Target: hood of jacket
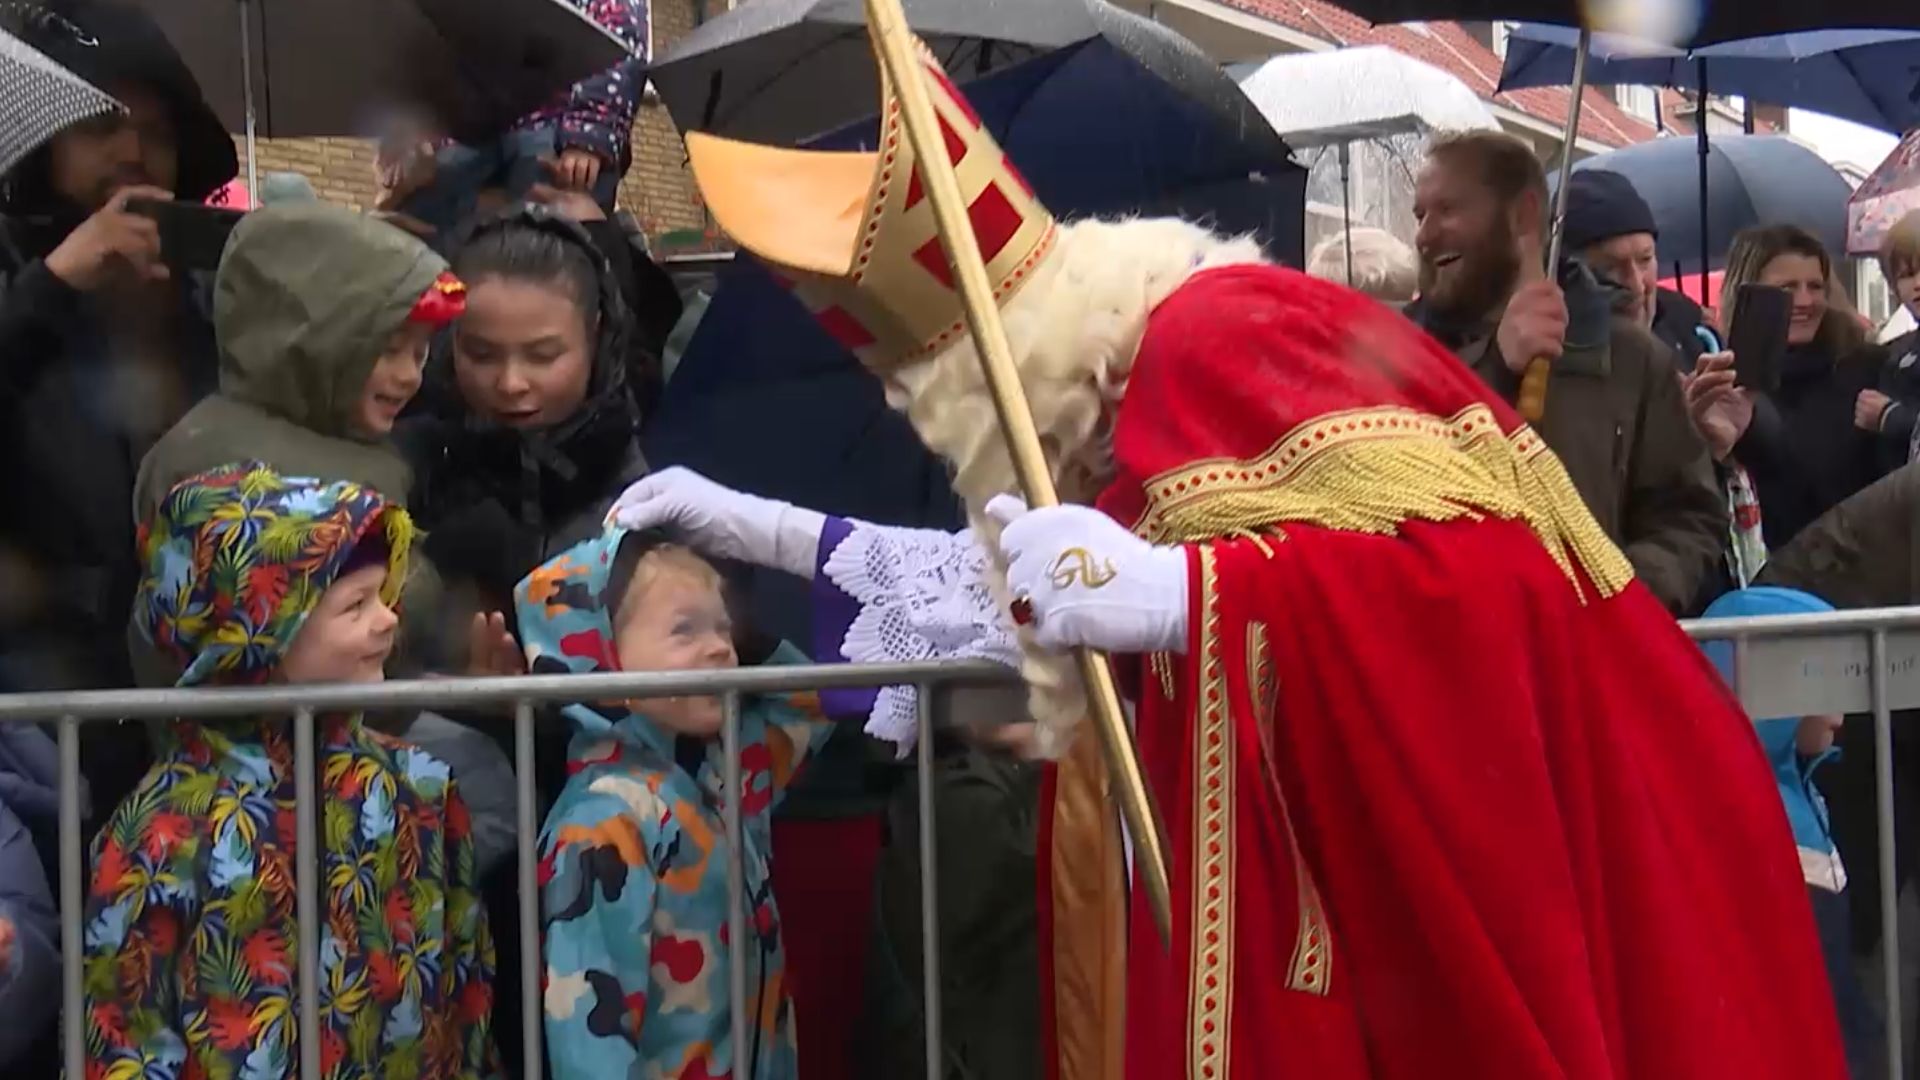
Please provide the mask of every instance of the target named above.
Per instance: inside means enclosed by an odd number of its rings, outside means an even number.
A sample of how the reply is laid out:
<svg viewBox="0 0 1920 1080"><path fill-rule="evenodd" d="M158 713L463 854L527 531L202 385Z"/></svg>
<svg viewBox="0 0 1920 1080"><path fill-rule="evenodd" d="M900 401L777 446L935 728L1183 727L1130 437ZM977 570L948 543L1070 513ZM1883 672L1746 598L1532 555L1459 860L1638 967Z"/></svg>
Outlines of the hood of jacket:
<svg viewBox="0 0 1920 1080"><path fill-rule="evenodd" d="M349 425L350 413L388 339L405 324L412 309L448 266L443 259L403 230L361 213L321 203L295 203L263 208L247 214L235 229L221 261L215 285L214 324L221 355L220 392L325 437L366 440Z"/></svg>
<svg viewBox="0 0 1920 1080"><path fill-rule="evenodd" d="M575 545L532 571L515 587L514 596L519 633L531 675L621 671L612 617L627 582L614 580L617 575L627 579L639 553L629 550L624 561L628 574L620 574L622 548L627 544L655 546L665 538L655 531L635 532L609 524L599 536ZM576 703L562 709L577 743L582 736L595 740L608 738L652 752L667 761L676 761L676 737L633 708L637 702Z"/></svg>
<svg viewBox="0 0 1920 1080"><path fill-rule="evenodd" d="M267 682L319 598L347 568L356 548L369 538L383 541L389 574L381 596L390 605L396 604L407 572L413 525L406 512L377 492L355 483L283 476L260 462L234 464L190 478L175 487L140 531L139 550L144 573L134 601L134 623L142 639L180 664L179 686L243 685Z"/></svg>
<svg viewBox="0 0 1920 1080"><path fill-rule="evenodd" d="M1811 780L1818 767L1838 758L1839 752L1831 748L1810 759L1798 753L1797 733L1802 717L1756 719L1755 730L1780 789L1798 847L1828 853L1834 849L1824 800ZM1797 590L1772 586L1757 586L1726 593L1709 606L1702 616L1708 619L1830 613L1835 607L1815 595ZM1730 687L1734 681L1732 641L1709 641L1702 646Z"/></svg>

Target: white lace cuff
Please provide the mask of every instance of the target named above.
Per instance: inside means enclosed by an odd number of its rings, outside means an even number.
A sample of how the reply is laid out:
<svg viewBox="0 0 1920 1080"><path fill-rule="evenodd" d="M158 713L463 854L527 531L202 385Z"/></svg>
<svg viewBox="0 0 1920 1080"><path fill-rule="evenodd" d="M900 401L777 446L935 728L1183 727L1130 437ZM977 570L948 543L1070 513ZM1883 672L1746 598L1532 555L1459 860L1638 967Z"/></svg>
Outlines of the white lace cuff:
<svg viewBox="0 0 1920 1080"><path fill-rule="evenodd" d="M853 663L916 662L946 659L986 659L1017 669L1021 653L1012 626L1004 620L986 582L988 557L970 533L881 526L850 520L851 532L825 558L822 568L830 582L859 605L840 645L840 652ZM903 758L916 743L916 690L905 686L880 688L865 728L868 734L897 744Z"/></svg>

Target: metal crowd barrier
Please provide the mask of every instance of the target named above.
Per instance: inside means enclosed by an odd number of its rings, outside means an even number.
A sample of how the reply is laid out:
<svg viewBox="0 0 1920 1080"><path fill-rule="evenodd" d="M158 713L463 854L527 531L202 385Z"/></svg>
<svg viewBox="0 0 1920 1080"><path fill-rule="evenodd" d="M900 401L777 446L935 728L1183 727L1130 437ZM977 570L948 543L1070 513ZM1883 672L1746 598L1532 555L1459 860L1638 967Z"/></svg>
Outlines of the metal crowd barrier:
<svg viewBox="0 0 1920 1080"><path fill-rule="evenodd" d="M534 746L535 705L700 694L723 694L726 803L723 822L731 844L728 889L730 937L736 944L748 940L741 833L739 711L742 694L904 685L918 688L919 811L926 1068L928 1080L940 1080L942 1059L932 733L945 692L964 686L1007 685L1011 674L984 661L909 664L764 667L722 672L630 673L435 680L344 686L286 686L215 690L142 690L0 695L0 722L41 722L57 717L60 773L59 842L64 1058L68 1078L86 1076L82 981L84 874L81 834L79 728L83 721L294 715L295 744L300 1077L320 1080L318 965L319 852L315 815L315 711L403 708L436 710L503 703L515 705L519 879L524 1067L529 1078L542 1076L543 1065ZM1873 715L1889 1076L1900 1080L1903 1062L1890 713L1920 707L1920 606L1835 614L1715 620L1683 624L1694 639L1734 641L1734 689L1752 717L1833 713ZM731 949L730 998L735 1059L749 1043L745 949Z"/></svg>
<svg viewBox="0 0 1920 1080"><path fill-rule="evenodd" d="M1891 712L1920 707L1920 606L1825 614L1723 619L1682 624L1693 639L1733 641L1733 688L1751 717L1762 718L1828 714L1872 715L1874 730L1879 879L1888 1078L1898 1080L1904 1076L1902 991L1900 975Z"/></svg>
<svg viewBox="0 0 1920 1080"><path fill-rule="evenodd" d="M932 733L947 692L965 686L1005 685L1015 676L987 662L944 662L910 664L757 667L723 672L622 673L435 680L335 686L286 686L201 690L142 690L0 695L0 722L44 722L57 717L59 756L59 900L61 915L63 1059L68 1080L86 1076L82 965L85 871L81 839L79 728L88 720L293 716L296 796L296 874L299 974L299 1074L302 1080L321 1080L319 1005L320 854L316 820L315 712L402 708L437 710L506 703L514 704L520 909L522 1026L525 1076L534 1080L544 1074L536 803L534 785L535 705L704 694L723 695L726 801L722 812L730 846L728 884L733 1075L746 1080L753 1066L740 1067L738 1055L749 1052L745 941L750 940L744 890L739 713L742 694L907 685L918 689L919 814L927 1080L939 1080L942 1057Z"/></svg>

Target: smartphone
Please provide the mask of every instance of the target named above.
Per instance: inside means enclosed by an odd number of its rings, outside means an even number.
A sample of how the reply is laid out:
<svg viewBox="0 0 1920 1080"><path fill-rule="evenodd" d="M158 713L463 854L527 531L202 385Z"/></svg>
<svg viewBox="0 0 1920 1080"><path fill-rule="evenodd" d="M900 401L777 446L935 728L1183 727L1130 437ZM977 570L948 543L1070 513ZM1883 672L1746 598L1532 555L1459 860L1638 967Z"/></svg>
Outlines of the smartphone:
<svg viewBox="0 0 1920 1080"><path fill-rule="evenodd" d="M146 199L128 199L128 211L154 219L159 228L162 260L170 269L183 272L217 270L229 236L243 215L241 211L183 202Z"/></svg>
<svg viewBox="0 0 1920 1080"><path fill-rule="evenodd" d="M1735 356L1736 385L1768 394L1778 389L1782 361L1787 349L1787 337L1792 314L1791 296L1786 290L1772 286L1750 283L1739 286L1735 299L1727 345Z"/></svg>

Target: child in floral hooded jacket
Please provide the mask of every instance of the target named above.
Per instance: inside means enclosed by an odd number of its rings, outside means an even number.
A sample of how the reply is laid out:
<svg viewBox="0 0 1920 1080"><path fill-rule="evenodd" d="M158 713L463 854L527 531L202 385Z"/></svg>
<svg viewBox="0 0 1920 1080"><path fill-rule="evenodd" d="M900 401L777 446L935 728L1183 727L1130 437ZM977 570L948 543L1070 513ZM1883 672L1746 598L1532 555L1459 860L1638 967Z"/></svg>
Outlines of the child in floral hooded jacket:
<svg viewBox="0 0 1920 1080"><path fill-rule="evenodd" d="M299 1071L292 723L274 718L174 722L160 739L157 764L113 816L95 844L84 937L88 1077L118 1080L291 1080ZM443 762L365 730L357 713L317 717L321 906L319 971L322 1073L330 1080L484 1080L500 1075L489 1031L493 950L476 887L468 815ZM359 484L284 477L257 463L222 466L176 485L140 532L144 574L134 605L144 640L178 660L182 687L379 680L398 622L392 610L402 581L413 528L405 512Z"/></svg>
<svg viewBox="0 0 1920 1080"><path fill-rule="evenodd" d="M726 931L729 846L722 824L724 763L717 737L723 719L718 698L686 697L572 705L564 711L574 732L568 753L570 779L548 817L539 843L545 954L545 1025L553 1080L598 1080L609 1077L673 1080L795 1080L797 1059L780 919L769 880L770 818L802 761L830 733L814 694L751 696L742 702L739 725L748 940L730 942ZM515 589L520 628L532 672L728 669L738 665L720 575L699 556L656 535L611 527L538 568ZM747 948L748 1047L733 1046L729 989L730 949ZM806 662L800 652L785 644L771 662Z"/></svg>

